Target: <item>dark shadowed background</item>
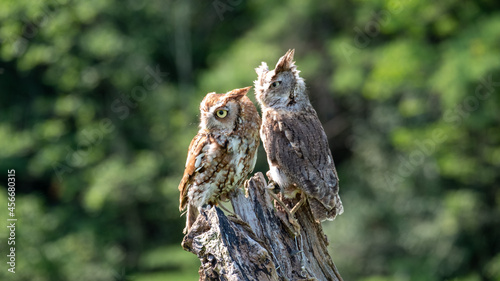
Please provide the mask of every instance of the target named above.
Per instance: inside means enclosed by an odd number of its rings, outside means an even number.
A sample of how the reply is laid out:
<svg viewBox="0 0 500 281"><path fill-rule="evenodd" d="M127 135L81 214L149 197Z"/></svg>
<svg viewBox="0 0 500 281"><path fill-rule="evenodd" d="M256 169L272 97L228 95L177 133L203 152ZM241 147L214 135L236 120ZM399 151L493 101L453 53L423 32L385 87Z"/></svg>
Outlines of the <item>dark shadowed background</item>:
<svg viewBox="0 0 500 281"><path fill-rule="evenodd" d="M183 171L189 142L198 129L198 105L207 92L221 92L252 85L256 77L254 69L264 60L272 67L288 49L295 48L295 61L307 82L310 98L327 132L340 179L340 192L346 212L334 221L322 224L330 240L330 253L345 280L379 281L384 280L500 280L500 2L492 0L466 1L397 0L383 1L266 1L218 0L214 1L54 0L50 1L4 0L0 4L0 198L0 279L37 281L164 280L197 280L198 259L180 248L184 218L179 217L177 187ZM7 169L16 170L16 274L8 273L7 242ZM265 155L261 148L255 171L267 171Z"/></svg>

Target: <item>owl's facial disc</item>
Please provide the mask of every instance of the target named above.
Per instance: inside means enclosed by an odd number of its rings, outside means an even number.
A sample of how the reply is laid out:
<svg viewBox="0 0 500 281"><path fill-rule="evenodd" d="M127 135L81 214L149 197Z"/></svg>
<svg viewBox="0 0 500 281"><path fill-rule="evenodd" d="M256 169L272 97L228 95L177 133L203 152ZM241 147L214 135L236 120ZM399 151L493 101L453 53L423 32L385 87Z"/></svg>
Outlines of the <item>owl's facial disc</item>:
<svg viewBox="0 0 500 281"><path fill-rule="evenodd" d="M276 74L270 72L269 78L268 82L264 85L262 93L258 97L262 103L266 106L276 108L283 108L289 105L291 101L294 104L293 100L295 84L295 78L293 74L289 71L284 71Z"/></svg>
<svg viewBox="0 0 500 281"><path fill-rule="evenodd" d="M217 131L223 133L230 133L234 128L234 124L237 116L238 110L238 106L235 102L230 100L223 104L218 104L211 107L206 116L206 128L213 132Z"/></svg>

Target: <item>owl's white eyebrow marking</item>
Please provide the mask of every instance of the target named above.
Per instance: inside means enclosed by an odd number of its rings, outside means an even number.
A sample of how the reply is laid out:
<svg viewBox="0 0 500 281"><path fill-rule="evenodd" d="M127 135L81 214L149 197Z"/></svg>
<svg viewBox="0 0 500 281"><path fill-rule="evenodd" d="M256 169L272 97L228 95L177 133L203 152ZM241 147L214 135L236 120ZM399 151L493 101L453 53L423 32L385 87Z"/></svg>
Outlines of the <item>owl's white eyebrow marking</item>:
<svg viewBox="0 0 500 281"><path fill-rule="evenodd" d="M210 113L208 114L213 114L216 110L220 108L223 109L230 111L228 110L230 109L226 107L228 106L223 106L223 103L220 101L218 102L214 105L211 106L208 111Z"/></svg>

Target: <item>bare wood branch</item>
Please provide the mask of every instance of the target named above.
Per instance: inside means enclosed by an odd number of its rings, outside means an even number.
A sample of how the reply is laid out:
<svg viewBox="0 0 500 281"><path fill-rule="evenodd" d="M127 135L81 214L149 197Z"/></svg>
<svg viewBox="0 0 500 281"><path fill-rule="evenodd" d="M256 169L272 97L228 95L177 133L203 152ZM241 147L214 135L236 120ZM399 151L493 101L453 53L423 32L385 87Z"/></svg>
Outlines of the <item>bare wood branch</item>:
<svg viewBox="0 0 500 281"><path fill-rule="evenodd" d="M273 202L266 189L267 184L262 173L256 173L248 182L246 195L239 189L232 198L233 209L240 218L230 216L226 217L222 211L215 207L203 212L198 218L190 232L186 236L182 244L185 249L197 255L201 260L200 275L200 280L342 280L327 250L328 241L322 230L321 224L315 222L307 202L294 214L301 228L300 235L294 236L294 230L288 221L287 214L274 206ZM299 200L282 200L289 206L293 206Z"/></svg>

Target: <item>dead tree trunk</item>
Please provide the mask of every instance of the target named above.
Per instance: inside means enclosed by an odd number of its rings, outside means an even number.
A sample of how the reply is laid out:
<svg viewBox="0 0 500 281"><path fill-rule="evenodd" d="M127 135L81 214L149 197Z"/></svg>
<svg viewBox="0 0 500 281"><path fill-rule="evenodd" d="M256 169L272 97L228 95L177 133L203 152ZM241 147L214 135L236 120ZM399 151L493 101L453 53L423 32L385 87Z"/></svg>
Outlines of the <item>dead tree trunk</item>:
<svg viewBox="0 0 500 281"><path fill-rule="evenodd" d="M197 255L201 262L199 272L201 280L342 280L327 250L328 241L322 230L321 224L316 223L307 202L294 214L300 226L300 235L294 235L294 229L288 221L287 214L274 206L273 201L266 190L266 182L262 173L256 173L248 182L246 195L239 189L232 200L234 211L241 219L225 215L220 209L213 207L200 215L188 234L184 238L182 245L186 250ZM288 200L287 205L292 206L299 200Z"/></svg>

